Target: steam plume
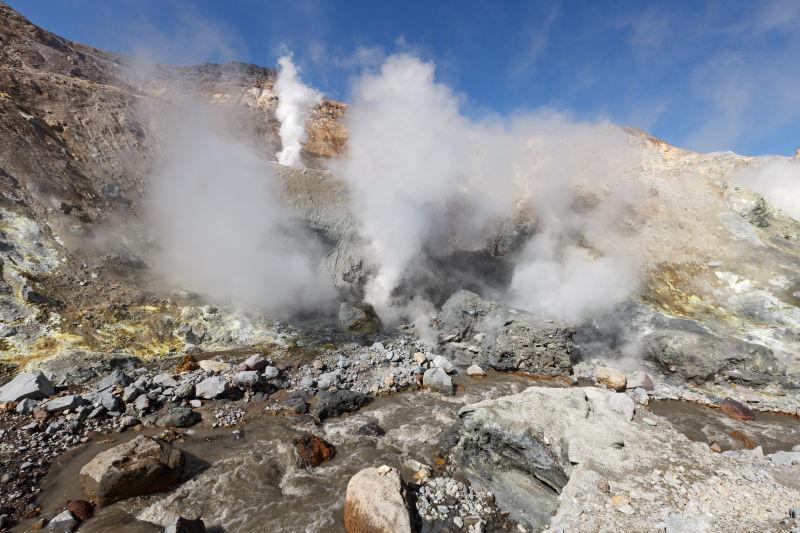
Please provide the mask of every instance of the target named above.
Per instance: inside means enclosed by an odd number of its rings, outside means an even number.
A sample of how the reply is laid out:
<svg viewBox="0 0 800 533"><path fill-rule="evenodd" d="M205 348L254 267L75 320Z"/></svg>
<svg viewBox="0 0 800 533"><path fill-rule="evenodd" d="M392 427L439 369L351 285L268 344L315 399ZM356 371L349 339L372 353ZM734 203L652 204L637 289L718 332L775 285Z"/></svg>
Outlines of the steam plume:
<svg viewBox="0 0 800 533"><path fill-rule="evenodd" d="M617 222L638 191L630 177L640 157L621 130L605 124L577 124L553 112L526 113L480 121L470 120L459 111L459 99L448 87L435 80L435 66L408 55L389 56L378 73L363 75L356 83L348 116L349 151L337 170L350 186L353 211L360 220L363 236L371 243L377 272L367 284L366 299L386 314L392 305L392 294L409 269L433 242L440 247L455 243L466 249L486 246L487 226L497 219L520 214L535 221L538 233L516 260L512 287L506 298L516 305L552 317L577 319L626 297L636 286L635 254L626 244Z"/></svg>
<svg viewBox="0 0 800 533"><path fill-rule="evenodd" d="M244 141L234 139L221 116L205 106L195 103L168 117L164 133L165 145L156 162L151 181L149 208L153 231L161 248L158 266L165 276L185 286L222 300L231 299L285 316L295 311L323 304L333 296L333 291L319 269L321 253L315 241L282 203L278 181L268 163L255 148Z"/></svg>
<svg viewBox="0 0 800 533"><path fill-rule="evenodd" d="M275 84L278 100L276 115L281 124L279 134L282 144L282 149L277 155L278 163L289 166L297 166L301 164L300 159L301 144L306 138L306 131L305 126L310 109L321 102L322 94L302 83L298 76L297 69L292 60L292 55L288 54L279 59L280 70L278 78Z"/></svg>
<svg viewBox="0 0 800 533"><path fill-rule="evenodd" d="M800 220L800 159L772 158L762 165L746 168L738 177L740 182L747 187L759 193L771 204L796 220Z"/></svg>

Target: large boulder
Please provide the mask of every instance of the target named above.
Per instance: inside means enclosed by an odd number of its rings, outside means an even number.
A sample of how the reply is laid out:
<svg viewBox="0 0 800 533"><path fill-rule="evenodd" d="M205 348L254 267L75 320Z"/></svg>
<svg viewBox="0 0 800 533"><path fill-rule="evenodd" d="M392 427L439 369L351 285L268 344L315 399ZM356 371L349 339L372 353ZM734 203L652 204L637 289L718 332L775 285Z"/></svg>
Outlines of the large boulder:
<svg viewBox="0 0 800 533"><path fill-rule="evenodd" d="M62 352L57 356L40 363L38 368L47 374L55 385L60 386L81 385L111 372L115 369L129 369L140 365L141 361L137 358L132 356L116 354L110 356L104 353L70 349Z"/></svg>
<svg viewBox="0 0 800 533"><path fill-rule="evenodd" d="M428 368L423 375L423 386L431 390L447 395L454 395L454 386L451 378L443 368Z"/></svg>
<svg viewBox="0 0 800 533"><path fill-rule="evenodd" d="M69 409L74 409L84 404L83 398L79 395L67 395L51 399L51 400L41 405L42 408L49 413L57 413Z"/></svg>
<svg viewBox="0 0 800 533"><path fill-rule="evenodd" d="M324 391L320 392L317 397L317 403L314 410L314 414L321 420L329 417L338 416L344 413L358 410L371 402L373 398L370 394L360 393L355 391L345 390L339 390L334 392Z"/></svg>
<svg viewBox="0 0 800 533"><path fill-rule="evenodd" d="M207 378L200 382L195 387L195 394L198 398L209 399L213 399L223 395L226 391L228 387L227 379L223 376L218 375Z"/></svg>
<svg viewBox="0 0 800 533"><path fill-rule="evenodd" d="M381 330L382 325L380 320L372 305L364 303L360 304L353 304L346 302L341 302L338 318L340 327L344 330L352 333L365 334L371 334L376 333Z"/></svg>
<svg viewBox="0 0 800 533"><path fill-rule="evenodd" d="M189 407L176 406L168 409L166 413L159 417L156 421L156 426L167 427L188 427L194 424L200 420L200 415Z"/></svg>
<svg viewBox="0 0 800 533"><path fill-rule="evenodd" d="M52 384L48 378L40 371L33 371L23 373L18 375L0 389L0 402L18 402L25 399L44 399L54 394L54 389Z"/></svg>
<svg viewBox="0 0 800 533"><path fill-rule="evenodd" d="M722 337L700 330L689 331L679 330L659 330L646 336L643 343L643 352L645 356L659 364L666 373L675 373L684 380L704 382L719 374L737 383L754 386L760 386L777 383L786 383L786 366L777 359L771 350L763 346L728 337Z"/></svg>
<svg viewBox="0 0 800 533"><path fill-rule="evenodd" d="M407 505L403 481L398 471L387 466L376 468L369 468L362 470L352 477L347 486L344 511L345 532L350 533L408 533L412 532L410 515Z"/></svg>
<svg viewBox="0 0 800 533"><path fill-rule="evenodd" d="M757 453L712 453L706 443L693 443L662 420L648 413L644 419L635 414L635 403L625 394L589 387L562 388L532 387L520 393L463 407L460 411L459 441L452 453L468 479L493 493L497 505L528 530L557 532L638 531L662 530L675 531L755 531L782 530L783 514L772 510L788 508L800 498L800 489L794 476L787 477L780 469L785 468Z"/></svg>
<svg viewBox="0 0 800 533"><path fill-rule="evenodd" d="M471 291L461 290L452 295L443 306L439 316L439 322L442 340L471 342L476 335L483 336L480 364L502 371L521 370L542 375L561 375L569 372L574 327L568 323L542 319L527 312L515 309L506 305L486 300Z"/></svg>
<svg viewBox="0 0 800 533"><path fill-rule="evenodd" d="M179 480L182 474L185 461L183 452L158 439L145 436L139 436L130 441L100 453L81 469L81 484L84 491L90 499L100 506L136 496L156 493L167 490Z"/></svg>
<svg viewBox="0 0 800 533"><path fill-rule="evenodd" d="M536 529L542 529L557 508L557 496L569 480L574 466L596 456L604 456L609 465L624 462L624 447L634 409L634 402L627 396L593 388L572 388L568 389L531 387L522 393L466 406L458 412L462 422L460 460L468 475L493 492L499 505L510 511L513 518Z"/></svg>

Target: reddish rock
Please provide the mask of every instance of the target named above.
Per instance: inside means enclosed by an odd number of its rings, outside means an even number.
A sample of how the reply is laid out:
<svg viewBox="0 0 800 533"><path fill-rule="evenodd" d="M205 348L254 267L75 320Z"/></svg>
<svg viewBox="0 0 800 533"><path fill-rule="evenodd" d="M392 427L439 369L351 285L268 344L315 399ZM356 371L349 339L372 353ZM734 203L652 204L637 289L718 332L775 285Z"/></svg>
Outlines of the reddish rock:
<svg viewBox="0 0 800 533"><path fill-rule="evenodd" d="M756 447L756 443L745 433L739 430L734 430L728 433L733 439L739 442L744 445L748 449L753 449Z"/></svg>
<svg viewBox="0 0 800 533"><path fill-rule="evenodd" d="M80 522L84 522L93 516L94 512L94 505L88 501L82 500L72 500L68 502L67 508Z"/></svg>
<svg viewBox="0 0 800 533"><path fill-rule="evenodd" d="M0 403L0 413L9 413L14 412L17 406L17 402L15 401L6 401L8 402L4 402Z"/></svg>
<svg viewBox="0 0 800 533"><path fill-rule="evenodd" d="M737 401L730 398L725 398L720 405L720 410L725 414L733 418L745 421L755 419L755 413L747 406Z"/></svg>
<svg viewBox="0 0 800 533"><path fill-rule="evenodd" d="M32 409L32 413L33 417L37 420L45 420L51 415L46 410L40 407L37 406Z"/></svg>
<svg viewBox="0 0 800 533"><path fill-rule="evenodd" d="M199 366L197 360L190 354L185 354L175 369L177 373L181 373L196 370L200 367Z"/></svg>
<svg viewBox="0 0 800 533"><path fill-rule="evenodd" d="M595 378L597 383L603 385L612 390L619 391L625 390L627 382L625 374L621 370L614 368L601 366L595 367Z"/></svg>
<svg viewBox="0 0 800 533"><path fill-rule="evenodd" d="M325 461L329 460L335 456L335 449L333 445L314 435L307 434L294 441L295 446L298 454L298 465L304 467L314 467L318 466Z"/></svg>

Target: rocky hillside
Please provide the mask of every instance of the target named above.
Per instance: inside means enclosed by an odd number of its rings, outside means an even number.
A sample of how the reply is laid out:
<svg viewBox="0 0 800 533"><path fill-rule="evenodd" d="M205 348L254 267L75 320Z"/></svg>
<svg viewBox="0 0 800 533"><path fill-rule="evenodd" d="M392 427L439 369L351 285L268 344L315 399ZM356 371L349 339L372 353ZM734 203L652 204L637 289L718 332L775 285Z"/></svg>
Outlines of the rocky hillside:
<svg viewBox="0 0 800 533"><path fill-rule="evenodd" d="M0 256L4 281L0 309L6 332L0 340L5 358L36 359L73 345L113 350L127 345L141 355L162 353L174 343L171 334L161 335L156 311L175 311L147 270L145 237L138 224L145 181L160 143L157 125L147 119L152 110L173 106L193 97L228 109L239 116L238 126L263 142L259 146L266 158L273 160L280 147L275 116L274 70L237 62L182 68L155 65L142 76L141 68L122 56L74 43L37 27L0 2L0 230L3 244ZM318 160L338 154L344 147L346 134L340 121L345 105L326 100L312 112L303 159L312 169ZM298 172L281 168L291 198L310 214L320 210L317 201L330 201L338 188L317 171ZM337 215L328 211L316 223L336 225ZM102 331L115 322L121 327L113 332ZM30 296L30 289L47 297Z"/></svg>
<svg viewBox="0 0 800 533"><path fill-rule="evenodd" d="M156 355L182 348L182 343L163 322L163 316L194 315L184 293L171 293L148 269L148 254L153 244L141 228L141 200L161 135L151 113L194 98L227 108L250 138L258 139L265 158L274 160L278 145L274 70L236 62L183 68L136 65L124 57L69 41L34 26L6 5L0 5L2 66L0 73L0 168L3 291L0 309L5 325L3 343L5 358L20 362L47 357L65 349L123 350L138 355ZM732 181L739 170L762 162L730 153L700 154L678 149L631 129L629 139L644 154L632 177L647 193L627 208L624 232L636 243L645 273L641 299L616 311L613 318L584 329L585 339L613 336L619 323L639 323L642 332L666 316L693 319L714 343L717 336L758 343L771 353L769 366L784 377L798 375L796 330L800 324L797 293L800 286L800 224ZM324 159L341 153L346 143L342 104L325 100L311 115L303 158L310 169L302 172L275 165L284 181L286 199L309 225L330 243L326 264L335 285L355 294L370 265L345 202L347 188L326 170L314 170ZM510 224L499 228L487 255L453 253L429 267L445 272L436 281L439 303L460 286L460 267L494 270L494 276L502 281L503 255L513 251L510 235L518 235L520 227ZM258 336L215 335L210 325L205 346L227 347L231 342L259 342Z"/></svg>

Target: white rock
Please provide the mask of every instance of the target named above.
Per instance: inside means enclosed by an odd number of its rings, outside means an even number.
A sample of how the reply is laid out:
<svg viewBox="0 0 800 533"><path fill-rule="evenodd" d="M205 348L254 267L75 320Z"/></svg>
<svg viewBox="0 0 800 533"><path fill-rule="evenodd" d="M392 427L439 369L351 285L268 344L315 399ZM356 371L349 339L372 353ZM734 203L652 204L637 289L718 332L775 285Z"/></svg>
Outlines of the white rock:
<svg viewBox="0 0 800 533"><path fill-rule="evenodd" d="M344 510L345 531L349 533L374 532L410 533L412 531L409 511L407 507L402 478L397 470L385 465L379 468L368 468L359 472L351 478L347 486Z"/></svg>
<svg viewBox="0 0 800 533"><path fill-rule="evenodd" d="M196 385L195 392L196 397L206 399L212 399L216 398L224 393L227 387L227 379L223 376L214 376L207 378Z"/></svg>
<svg viewBox="0 0 800 533"><path fill-rule="evenodd" d="M219 373L228 371L232 366L228 363L211 359L206 360L202 360L198 363L200 368L205 371L210 372Z"/></svg>
<svg viewBox="0 0 800 533"><path fill-rule="evenodd" d="M467 368L467 374L471 376L485 376L485 371L479 366L474 364Z"/></svg>

